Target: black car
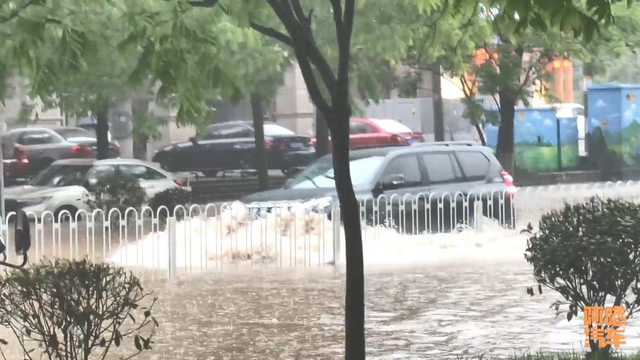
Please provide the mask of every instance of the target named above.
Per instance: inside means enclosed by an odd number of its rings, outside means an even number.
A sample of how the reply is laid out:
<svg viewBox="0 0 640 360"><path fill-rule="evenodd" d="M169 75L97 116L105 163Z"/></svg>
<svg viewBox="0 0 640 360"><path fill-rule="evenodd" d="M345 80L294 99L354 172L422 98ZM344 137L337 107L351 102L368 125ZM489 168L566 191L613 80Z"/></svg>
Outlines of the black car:
<svg viewBox="0 0 640 360"><path fill-rule="evenodd" d="M363 207L361 213L369 224L392 224L396 229L411 233L451 231L458 223L471 223L477 202L481 200L483 215L500 220L502 225L513 226L513 218L511 200L515 190L512 177L504 171L490 148L472 144L444 143L428 143L411 147L356 150L351 152L351 176L355 192ZM323 198L337 201L331 159L330 155L322 158L292 179L288 181L284 188L252 194L241 199L243 203L265 209L276 206L277 202L309 201Z"/></svg>
<svg viewBox="0 0 640 360"><path fill-rule="evenodd" d="M199 138L192 137L189 142L173 144L157 152L151 161L159 163L163 169L173 172L202 172L207 176L214 177L219 171L255 169L255 151L254 130L251 122L241 121L235 121L211 125L207 129L206 134ZM311 144L310 137L296 135L291 131L273 122L265 122L264 126L265 140L269 169L281 170L285 175L291 175L297 170L305 167L314 160L315 151Z"/></svg>

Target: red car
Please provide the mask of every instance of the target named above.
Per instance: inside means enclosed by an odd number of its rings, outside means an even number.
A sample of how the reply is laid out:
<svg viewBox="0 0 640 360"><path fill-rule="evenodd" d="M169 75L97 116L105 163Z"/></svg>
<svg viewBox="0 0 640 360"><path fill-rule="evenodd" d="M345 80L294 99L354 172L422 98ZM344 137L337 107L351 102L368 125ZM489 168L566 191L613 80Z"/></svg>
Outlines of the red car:
<svg viewBox="0 0 640 360"><path fill-rule="evenodd" d="M3 170L4 174L5 185L10 186L14 183L13 182L27 177L28 172L29 168L29 163L26 152L25 148L21 145L15 145L14 148L13 153L11 157L3 160Z"/></svg>
<svg viewBox="0 0 640 360"><path fill-rule="evenodd" d="M350 147L353 149L360 148L409 145L425 141L423 134L419 132L414 132L406 126L395 120L389 119L352 118L350 125ZM315 146L316 139L314 137L311 142ZM329 150L331 150L331 141L329 138Z"/></svg>

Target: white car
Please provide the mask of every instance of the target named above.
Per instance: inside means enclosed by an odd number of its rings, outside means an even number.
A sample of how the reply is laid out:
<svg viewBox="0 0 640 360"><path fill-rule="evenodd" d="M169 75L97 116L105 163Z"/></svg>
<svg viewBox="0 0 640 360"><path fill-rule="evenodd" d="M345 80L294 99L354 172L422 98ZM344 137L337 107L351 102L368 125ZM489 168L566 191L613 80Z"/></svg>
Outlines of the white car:
<svg viewBox="0 0 640 360"><path fill-rule="evenodd" d="M54 214L57 220L59 213L67 209L73 216L78 210L93 211L87 203L91 193L85 187L87 183L92 184L107 177L115 175L132 176L137 179L149 198L160 192L173 188L181 188L190 191L181 180L155 166L133 159L111 159L105 160L83 159L68 159L54 162L31 181L29 185L5 189L5 198L19 201L22 205L25 212L34 213L38 218L48 211Z"/></svg>

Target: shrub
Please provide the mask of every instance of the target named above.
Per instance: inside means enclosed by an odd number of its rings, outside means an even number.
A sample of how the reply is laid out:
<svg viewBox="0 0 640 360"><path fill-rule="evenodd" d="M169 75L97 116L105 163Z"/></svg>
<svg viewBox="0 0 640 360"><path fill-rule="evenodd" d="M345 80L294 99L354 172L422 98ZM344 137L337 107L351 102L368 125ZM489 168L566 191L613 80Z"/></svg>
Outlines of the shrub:
<svg viewBox="0 0 640 360"><path fill-rule="evenodd" d="M152 313L156 299L150 299L150 293L145 292L138 279L132 274L106 264L93 264L86 260L76 261L57 260L53 262L45 261L27 270L15 271L0 281L0 323L13 331L27 358L31 359L32 345L37 344L48 359L87 359L97 356L104 358L111 348L123 345L126 340L132 338L135 350L131 357L151 348L152 338L158 325Z"/></svg>
<svg viewBox="0 0 640 360"><path fill-rule="evenodd" d="M139 209L147 202L147 196L145 191L140 185L138 180L132 177L126 176L111 176L99 181L90 187L89 191L92 196L86 201L90 207L104 211L106 217L111 209L118 209L123 217L127 208L132 208ZM120 218L116 218L117 212L110 220L115 224L119 223Z"/></svg>
<svg viewBox="0 0 640 360"><path fill-rule="evenodd" d="M169 216L173 216L173 213L176 206L186 206L191 203L191 196L190 192L182 188L173 188L161 192L157 194L152 198L150 202L150 206L153 210L156 215L159 209L163 207L167 207ZM168 212L162 211L161 215L165 214Z"/></svg>
<svg viewBox="0 0 640 360"><path fill-rule="evenodd" d="M566 316L569 321L589 306L624 306L627 318L632 317L640 303L640 219L640 205L622 200L602 200L595 198L590 201L572 206L568 205L558 211L553 211L543 216L540 222L538 231L534 232L530 224L526 230L530 235L525 255L526 260L533 265L534 276L541 294L543 286L556 291L567 301L569 307ZM598 349L598 344L590 341L591 352L609 352L610 348ZM552 304L560 314L560 301ZM534 296L534 288L527 288L528 293Z"/></svg>
<svg viewBox="0 0 640 360"><path fill-rule="evenodd" d="M180 210L176 212L175 211L176 206L185 206L185 210L188 211L187 207L191 200L191 195L189 191L181 188L173 188L161 192L155 195L150 202L150 206L154 214L158 215L159 225L159 230L164 230L167 223L167 216L175 216L177 220L183 219L185 215L185 211ZM163 206L168 209L160 211Z"/></svg>

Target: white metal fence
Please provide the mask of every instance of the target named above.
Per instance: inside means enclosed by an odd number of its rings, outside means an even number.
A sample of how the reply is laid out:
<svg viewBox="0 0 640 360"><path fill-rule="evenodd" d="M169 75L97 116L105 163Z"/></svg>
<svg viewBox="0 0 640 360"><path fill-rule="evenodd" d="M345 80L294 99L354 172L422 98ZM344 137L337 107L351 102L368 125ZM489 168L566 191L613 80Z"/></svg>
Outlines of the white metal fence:
<svg viewBox="0 0 640 360"><path fill-rule="evenodd" d="M88 258L93 261L105 261L143 271L172 276L182 273L217 271L233 268L280 268L315 267L339 262L344 241L338 206L329 199L319 199L312 202L281 203L244 205L239 203L183 207L178 207L172 212L165 208L155 212L148 208L138 210L130 208L123 212L115 209L109 212L79 213L72 219L63 212L57 219L49 212L37 219L33 214L28 214L33 221L31 230L33 242L30 252L30 262L57 257L75 259ZM513 196L507 193L471 193L416 194L361 201L360 212L365 250L371 242L395 242L417 237L428 238L440 233L465 232L471 235L488 231L502 231L505 235L517 232L530 222L535 224L541 215L564 204L584 201L596 195L605 198L640 199L640 181L522 188ZM10 214L1 229L8 246L8 254L12 256L12 225L15 216Z"/></svg>

